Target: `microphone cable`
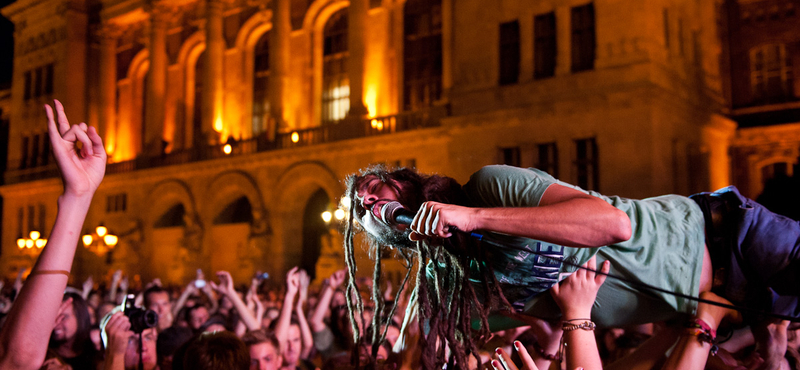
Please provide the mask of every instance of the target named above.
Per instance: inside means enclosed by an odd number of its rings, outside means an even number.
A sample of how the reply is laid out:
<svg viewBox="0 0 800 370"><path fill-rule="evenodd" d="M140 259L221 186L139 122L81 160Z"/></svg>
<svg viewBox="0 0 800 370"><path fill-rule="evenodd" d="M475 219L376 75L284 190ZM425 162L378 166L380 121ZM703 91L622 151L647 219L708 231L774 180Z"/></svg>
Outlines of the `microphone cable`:
<svg viewBox="0 0 800 370"><path fill-rule="evenodd" d="M451 226L450 231L454 231L474 238L481 242L497 247L526 252L564 264L573 267L609 277L628 283L641 291L646 290L655 291L698 302L749 313L776 318L793 322L800 322L800 317L797 317L774 313L739 305L723 303L668 290L642 282L633 280L625 277L603 272L574 263L562 258L553 257L542 252L538 252L515 246L503 244L492 240L479 233L463 231Z"/></svg>

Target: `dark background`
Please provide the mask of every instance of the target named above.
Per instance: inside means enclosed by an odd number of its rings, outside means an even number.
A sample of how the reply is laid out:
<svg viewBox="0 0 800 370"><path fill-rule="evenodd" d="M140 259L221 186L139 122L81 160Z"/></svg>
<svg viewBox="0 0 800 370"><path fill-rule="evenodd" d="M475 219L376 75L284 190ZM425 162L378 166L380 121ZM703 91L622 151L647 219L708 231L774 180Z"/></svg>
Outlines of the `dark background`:
<svg viewBox="0 0 800 370"><path fill-rule="evenodd" d="M0 15L0 89L6 89L10 87L12 73L13 53L13 26L12 22ZM0 8L12 3L15 0L0 0Z"/></svg>

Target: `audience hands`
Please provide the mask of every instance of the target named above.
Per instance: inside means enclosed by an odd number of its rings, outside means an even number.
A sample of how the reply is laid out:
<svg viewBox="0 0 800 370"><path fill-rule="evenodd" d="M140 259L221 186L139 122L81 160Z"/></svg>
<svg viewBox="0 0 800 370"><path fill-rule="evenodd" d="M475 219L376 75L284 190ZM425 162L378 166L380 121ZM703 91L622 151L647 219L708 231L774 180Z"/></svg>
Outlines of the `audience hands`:
<svg viewBox="0 0 800 370"><path fill-rule="evenodd" d="M344 283L346 275L346 271L347 270L344 269L336 271L329 277L328 282L329 286L334 289L337 289Z"/></svg>
<svg viewBox="0 0 800 370"><path fill-rule="evenodd" d="M91 275L83 282L82 287L82 298L87 299L90 293L94 286L94 282L92 277Z"/></svg>
<svg viewBox="0 0 800 370"><path fill-rule="evenodd" d="M599 274L585 269L579 269L559 284L555 284L550 291L556 302L561 309L564 319L589 318L591 314L591 310L596 298L597 292L604 282L610 269L610 265L609 261L605 261L602 266ZM581 267L596 271L596 256L594 256Z"/></svg>
<svg viewBox="0 0 800 370"><path fill-rule="evenodd" d="M108 322L105 327L105 330L107 334L107 346L106 350L112 354L125 354L129 338L133 333L130 329L131 326L129 318L122 312L116 312L110 317Z"/></svg>
<svg viewBox="0 0 800 370"><path fill-rule="evenodd" d="M93 195L104 176L107 159L106 153L101 138L94 127L89 127L84 123L70 126L62 105L60 101L54 99L55 113L51 105L44 105L48 122L48 131L53 150L53 154L60 170L64 184L64 193L76 195Z"/></svg>
<svg viewBox="0 0 800 370"><path fill-rule="evenodd" d="M233 283L233 279L228 271L218 271L217 276L220 282L219 284L214 283L212 280L207 283L217 292L222 295L229 297L236 294Z"/></svg>
<svg viewBox="0 0 800 370"><path fill-rule="evenodd" d="M491 362L493 369L498 370L519 370L511 359L511 356L500 348L497 348ZM514 341L514 347L522 361L523 366L522 370L539 370L524 345L518 341Z"/></svg>
<svg viewBox="0 0 800 370"><path fill-rule="evenodd" d="M287 272L286 277L286 295L293 297L297 294L300 288L300 282L299 271L298 273L299 267L295 266Z"/></svg>

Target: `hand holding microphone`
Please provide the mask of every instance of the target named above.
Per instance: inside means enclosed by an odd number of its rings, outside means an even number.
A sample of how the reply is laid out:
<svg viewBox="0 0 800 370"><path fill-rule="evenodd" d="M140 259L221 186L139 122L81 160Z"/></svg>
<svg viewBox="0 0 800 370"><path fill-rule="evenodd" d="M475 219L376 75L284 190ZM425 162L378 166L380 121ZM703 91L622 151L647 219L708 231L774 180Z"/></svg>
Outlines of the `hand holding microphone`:
<svg viewBox="0 0 800 370"><path fill-rule="evenodd" d="M405 208L396 200L383 205L380 210L380 217L383 222L390 225L409 225L412 231L409 239L416 241L429 237L449 238L455 230L472 231L471 217L474 213L474 209L460 206L429 201L422 204L419 211L415 213Z"/></svg>

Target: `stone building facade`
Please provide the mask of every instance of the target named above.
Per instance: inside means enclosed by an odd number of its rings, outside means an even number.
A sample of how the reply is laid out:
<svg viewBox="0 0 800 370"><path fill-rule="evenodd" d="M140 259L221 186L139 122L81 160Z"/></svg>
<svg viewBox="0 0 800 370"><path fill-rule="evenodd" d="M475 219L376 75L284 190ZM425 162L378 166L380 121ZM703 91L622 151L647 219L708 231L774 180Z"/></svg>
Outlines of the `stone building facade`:
<svg viewBox="0 0 800 370"><path fill-rule="evenodd" d="M196 270L229 269L240 283L260 269L276 275L299 263L324 277L340 264L341 233L320 221L319 212L338 206L346 176L371 163L409 166L466 181L471 173L485 165L496 163L541 167L565 181L607 193L637 198L668 193L686 194L727 185L731 178L731 143L738 139L735 122L728 117L726 71L719 62L725 46L718 26L722 7L717 1L554 0L550 1L402 0L19 0L1 11L16 24L15 68L11 94L8 169L5 173L1 265L4 276L32 263L34 254L16 247L15 240L32 230L47 231L54 221L60 185L44 141L45 123L41 105L53 97L63 101L72 120L98 126L111 160L86 222L87 231L102 223L121 238L113 252L100 258L80 247L73 276L100 275L116 268L139 272L144 280L158 276L170 283L188 282ZM402 267L387 260L391 278L398 281Z"/></svg>

